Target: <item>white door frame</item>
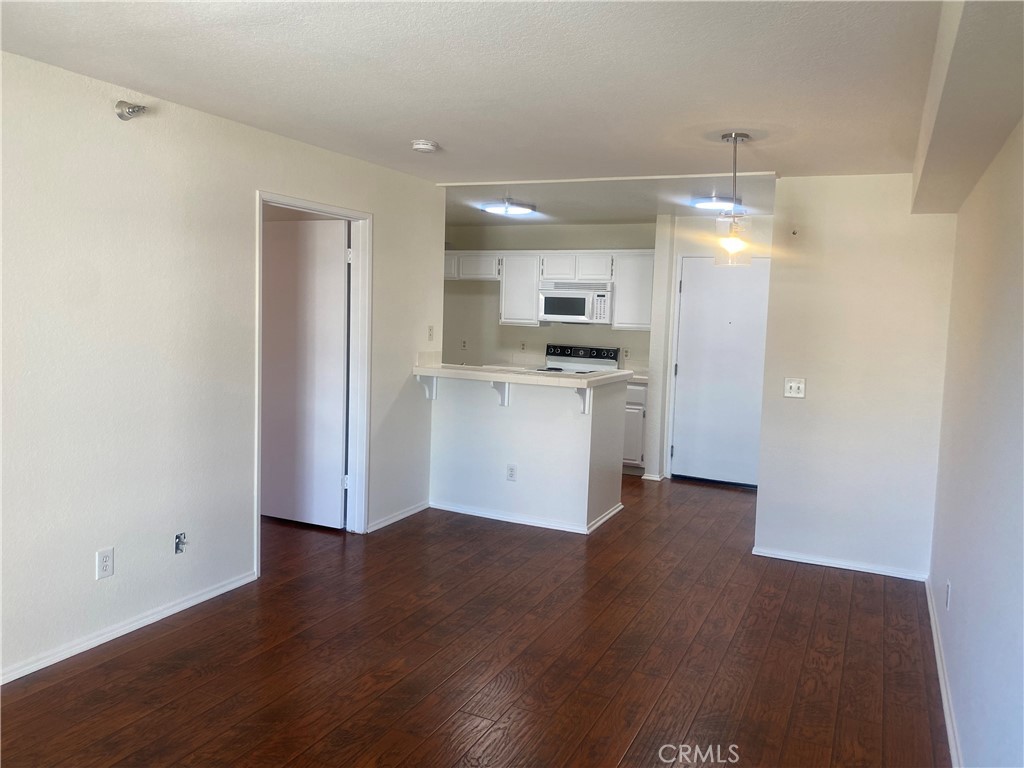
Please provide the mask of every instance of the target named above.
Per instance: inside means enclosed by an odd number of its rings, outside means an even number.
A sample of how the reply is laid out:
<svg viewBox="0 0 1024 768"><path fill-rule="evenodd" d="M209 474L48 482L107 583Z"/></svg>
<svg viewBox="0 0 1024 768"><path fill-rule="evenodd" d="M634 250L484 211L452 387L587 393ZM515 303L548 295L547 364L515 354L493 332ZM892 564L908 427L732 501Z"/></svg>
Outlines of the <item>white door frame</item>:
<svg viewBox="0 0 1024 768"><path fill-rule="evenodd" d="M262 368L262 304L263 258L262 252L263 204L322 214L350 221L352 261L349 313L349 378L348 382L349 418L347 423L349 480L346 510L346 530L355 533L367 533L369 425L372 248L372 214L264 191L256 190L256 276L255 393L254 548L254 569L258 577L260 572L260 488Z"/></svg>

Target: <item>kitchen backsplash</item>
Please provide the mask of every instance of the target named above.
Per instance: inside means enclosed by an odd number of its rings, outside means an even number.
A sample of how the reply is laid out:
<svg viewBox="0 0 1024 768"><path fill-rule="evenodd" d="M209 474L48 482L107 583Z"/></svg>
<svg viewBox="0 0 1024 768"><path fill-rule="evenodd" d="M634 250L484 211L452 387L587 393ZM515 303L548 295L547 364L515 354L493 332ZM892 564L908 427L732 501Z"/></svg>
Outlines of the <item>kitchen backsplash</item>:
<svg viewBox="0 0 1024 768"><path fill-rule="evenodd" d="M494 364L518 365L531 367L542 365L545 355L545 345L550 342L596 346L610 346L630 350L628 359L620 359L620 367L646 371L649 359L649 332L614 330L607 326L554 323L538 327L499 325L499 282L475 281L447 281L445 285L443 346L442 357L444 363L475 365Z"/></svg>

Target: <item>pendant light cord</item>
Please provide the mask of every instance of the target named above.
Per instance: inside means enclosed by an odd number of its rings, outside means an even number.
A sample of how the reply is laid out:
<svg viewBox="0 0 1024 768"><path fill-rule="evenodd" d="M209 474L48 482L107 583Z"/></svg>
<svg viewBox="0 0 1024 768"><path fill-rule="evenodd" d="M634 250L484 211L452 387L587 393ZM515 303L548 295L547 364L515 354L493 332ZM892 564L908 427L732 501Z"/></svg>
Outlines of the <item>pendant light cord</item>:
<svg viewBox="0 0 1024 768"><path fill-rule="evenodd" d="M733 167L732 190L732 218L730 230L731 235L736 226L737 190L737 156L738 138L734 133L732 137L733 151Z"/></svg>

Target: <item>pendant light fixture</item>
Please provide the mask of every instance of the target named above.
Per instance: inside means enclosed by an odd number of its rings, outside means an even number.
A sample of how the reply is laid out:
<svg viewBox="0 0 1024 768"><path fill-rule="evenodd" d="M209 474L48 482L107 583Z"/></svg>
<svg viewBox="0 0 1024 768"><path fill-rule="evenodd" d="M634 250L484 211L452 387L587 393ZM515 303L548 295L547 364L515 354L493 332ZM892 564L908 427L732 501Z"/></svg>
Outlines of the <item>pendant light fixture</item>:
<svg viewBox="0 0 1024 768"><path fill-rule="evenodd" d="M730 210L730 214L725 218L728 228L726 236L720 238L719 243L723 251L716 255L714 260L715 266L735 266L750 265L751 259L750 254L744 252L749 245L739 236L743 229L738 219L739 215L735 203ZM732 180L732 200L738 202L737 189L737 145L750 140L749 134L736 132L723 133L721 139L725 142L731 142L733 147Z"/></svg>

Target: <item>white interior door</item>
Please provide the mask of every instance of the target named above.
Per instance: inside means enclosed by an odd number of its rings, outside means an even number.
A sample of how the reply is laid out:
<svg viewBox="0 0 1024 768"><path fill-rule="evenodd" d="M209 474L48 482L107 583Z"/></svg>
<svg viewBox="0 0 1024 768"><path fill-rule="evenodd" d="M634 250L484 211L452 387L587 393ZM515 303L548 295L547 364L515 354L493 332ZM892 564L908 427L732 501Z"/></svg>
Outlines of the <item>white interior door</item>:
<svg viewBox="0 0 1024 768"><path fill-rule="evenodd" d="M265 221L263 225L260 510L265 515L340 529L344 524L343 478L345 474L347 379L347 222L342 220L316 221Z"/></svg>
<svg viewBox="0 0 1024 768"><path fill-rule="evenodd" d="M770 259L755 257L749 267L715 267L712 258L683 258L676 356L678 367L675 382L671 474L728 482L756 485L757 481Z"/></svg>

